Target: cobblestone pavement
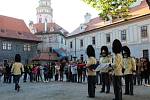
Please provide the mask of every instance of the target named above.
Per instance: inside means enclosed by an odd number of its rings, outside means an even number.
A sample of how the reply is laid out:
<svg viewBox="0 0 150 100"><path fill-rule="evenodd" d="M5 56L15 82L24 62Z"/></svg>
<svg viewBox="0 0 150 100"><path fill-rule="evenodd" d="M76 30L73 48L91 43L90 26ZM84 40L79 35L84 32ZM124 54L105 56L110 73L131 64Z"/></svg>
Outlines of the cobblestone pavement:
<svg viewBox="0 0 150 100"><path fill-rule="evenodd" d="M20 92L16 92L14 89L14 84L6 84L0 83L0 100L94 100L112 100L112 99L114 96L113 92L113 88L111 86L111 92L110 94L102 93L99 92L101 87L102 86L97 86L96 89L96 97L94 98L88 98L87 95L87 84L85 83L76 83L58 82L40 83L30 83L26 82L28 83L21 83L21 88ZM129 96L123 95L123 100L150 100L150 87L140 86L135 86L134 90L135 95L133 96ZM124 90L123 91L124 93Z"/></svg>

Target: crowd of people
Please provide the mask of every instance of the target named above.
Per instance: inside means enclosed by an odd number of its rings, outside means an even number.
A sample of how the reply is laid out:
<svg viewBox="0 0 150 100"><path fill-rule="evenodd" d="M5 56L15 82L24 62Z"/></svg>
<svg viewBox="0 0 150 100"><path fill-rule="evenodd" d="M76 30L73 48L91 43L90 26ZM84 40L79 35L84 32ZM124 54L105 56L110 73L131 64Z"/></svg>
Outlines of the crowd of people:
<svg viewBox="0 0 150 100"><path fill-rule="evenodd" d="M150 66L149 59L145 57L139 59L137 58L132 57L131 54L130 50L128 46L122 46L121 42L117 39L115 39L112 44L112 54L111 56L107 46L102 46L100 50L100 58L98 64L96 63L95 52L95 51L92 45L89 45L86 52L88 56L87 64L86 64L88 79L88 97L93 98L95 97L95 85L98 81L98 76L100 76L100 83L102 86L100 93L110 93L110 87L111 83L113 85L115 98L112 100L122 100L122 85L125 85L125 88L124 95L134 95L134 85L143 85L150 86L147 84L150 84ZM96 82L94 81L95 79L96 81ZM124 80L124 84L123 82Z"/></svg>
<svg viewBox="0 0 150 100"><path fill-rule="evenodd" d="M7 83L12 83L12 82L16 83L15 87L15 91L18 85L20 89L18 78L20 78L20 76L22 76L23 82L43 82L58 81L62 82L64 81L68 82L83 83L88 83L88 91L89 97L95 97L95 85L102 85L101 91L99 92L104 93L110 93L110 89L111 83L114 87L115 99L113 100L122 100L122 88L123 82L122 82L124 79L125 87L125 95L134 95L133 88L134 85L141 85L150 84L150 63L148 58L137 58L131 57L131 53L129 48L126 46L122 46L118 39L114 41L112 50L114 54L114 57L112 57L113 53L112 55L108 50L107 46L102 46L100 50L100 59L96 61L94 48L90 44L87 48L87 52L88 58L85 62L81 59L74 61L68 61L67 59L63 59L59 61L50 63L51 64L32 64L24 65L20 64L20 60L15 59L16 61L9 64L8 63L0 64L0 82ZM21 66L18 68L22 68L19 73L19 76L15 74L14 70L16 66Z"/></svg>

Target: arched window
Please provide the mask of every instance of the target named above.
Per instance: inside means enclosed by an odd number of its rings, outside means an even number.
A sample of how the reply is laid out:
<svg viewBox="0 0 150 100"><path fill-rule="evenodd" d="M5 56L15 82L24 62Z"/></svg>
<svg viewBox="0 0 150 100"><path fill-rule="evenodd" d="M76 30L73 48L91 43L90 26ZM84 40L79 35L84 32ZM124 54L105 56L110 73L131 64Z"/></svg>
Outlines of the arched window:
<svg viewBox="0 0 150 100"><path fill-rule="evenodd" d="M42 21L42 18L39 18L39 23L43 22Z"/></svg>

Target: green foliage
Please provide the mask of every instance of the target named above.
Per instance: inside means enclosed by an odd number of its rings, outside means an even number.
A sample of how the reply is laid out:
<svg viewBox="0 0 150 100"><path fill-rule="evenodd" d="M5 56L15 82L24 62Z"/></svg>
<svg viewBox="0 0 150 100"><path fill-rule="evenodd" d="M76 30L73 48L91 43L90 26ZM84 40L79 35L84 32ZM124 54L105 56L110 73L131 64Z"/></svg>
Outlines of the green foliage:
<svg viewBox="0 0 150 100"><path fill-rule="evenodd" d="M118 18L124 18L128 16L129 14L129 8L131 5L132 4L138 0L81 0L97 10L98 12L99 10L99 14L101 18L105 20L109 20L111 18L109 17L110 15L113 19Z"/></svg>

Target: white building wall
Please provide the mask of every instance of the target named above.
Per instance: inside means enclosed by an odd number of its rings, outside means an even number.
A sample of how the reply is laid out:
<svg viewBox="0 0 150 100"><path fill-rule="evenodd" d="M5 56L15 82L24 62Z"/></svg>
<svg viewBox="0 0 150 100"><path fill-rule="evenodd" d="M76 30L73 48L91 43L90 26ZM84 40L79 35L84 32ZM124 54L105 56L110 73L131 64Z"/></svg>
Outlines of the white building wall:
<svg viewBox="0 0 150 100"><path fill-rule="evenodd" d="M44 41L41 43L39 43L38 48L39 50L44 51L48 48L51 47L54 49L57 49L62 48L66 49L65 40L64 36L63 36L59 34L45 34L45 36L43 32L43 35L38 35L36 36L41 38L41 41ZM61 38L63 38L63 43L61 43Z"/></svg>
<svg viewBox="0 0 150 100"><path fill-rule="evenodd" d="M126 45L130 47L132 56L138 57L138 58L143 56L143 51L144 49L148 49L150 51L150 19L146 19L144 20L138 20L138 21L121 25L107 29L98 31L93 33L87 34L82 35L82 36L74 36L67 39L69 47L70 47L70 42L68 41L73 41L73 44L74 46L75 44L73 40L74 40L75 37L77 38L76 45L77 49L77 57L80 58L80 54L84 53L84 58L86 59L87 57L85 53L86 49L87 46L92 43L92 36L95 36L96 40L96 45L92 46L95 48L96 55L96 58L99 59L99 55L101 46L104 45L108 46L109 50L112 51L111 48L112 43L114 39L118 39L121 40L121 30L126 29L127 35L127 41L122 42L123 45ZM141 26L144 26L142 25L147 25L148 27L148 38L146 39L141 39ZM112 33L110 34L110 38L111 42L110 43L106 43L106 35L107 33ZM82 48L80 48L80 39L82 38L84 42L84 47ZM68 50L68 54L74 54L71 52L75 52L73 47L73 50ZM149 53L150 55L150 52Z"/></svg>

